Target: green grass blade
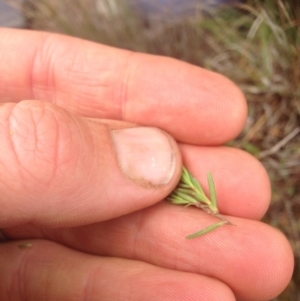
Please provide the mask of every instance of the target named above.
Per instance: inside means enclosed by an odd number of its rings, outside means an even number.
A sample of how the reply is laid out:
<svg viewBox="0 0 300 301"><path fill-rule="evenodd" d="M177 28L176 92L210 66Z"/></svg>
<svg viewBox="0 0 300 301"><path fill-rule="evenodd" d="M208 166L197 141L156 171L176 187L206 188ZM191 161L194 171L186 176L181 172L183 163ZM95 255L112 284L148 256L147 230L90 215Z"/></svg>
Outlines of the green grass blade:
<svg viewBox="0 0 300 301"><path fill-rule="evenodd" d="M178 205L188 205L191 203L187 201L188 200L183 199L176 195L172 195L168 197L167 200L168 201L173 204Z"/></svg>
<svg viewBox="0 0 300 301"><path fill-rule="evenodd" d="M225 224L225 222L223 221L219 221L221 222L216 223L205 228L197 232L187 236L186 239L192 239L197 237L202 236L216 229Z"/></svg>
<svg viewBox="0 0 300 301"><path fill-rule="evenodd" d="M187 169L183 166L182 169L181 181L184 183L188 183L186 184L191 185L191 181L190 174Z"/></svg>
<svg viewBox="0 0 300 301"><path fill-rule="evenodd" d="M210 208L213 212L217 213L218 212L217 205L217 200L215 187L212 175L211 173L208 173L207 177L208 181L209 188L210 194L211 204L211 208Z"/></svg>
<svg viewBox="0 0 300 301"><path fill-rule="evenodd" d="M197 180L192 176L191 175L191 180L196 192L200 195L205 196L205 194L202 188Z"/></svg>
<svg viewBox="0 0 300 301"><path fill-rule="evenodd" d="M183 193L180 191L176 191L176 195L182 199L187 201L187 203L191 203L192 204L197 203L197 200L195 199L191 196L187 194Z"/></svg>

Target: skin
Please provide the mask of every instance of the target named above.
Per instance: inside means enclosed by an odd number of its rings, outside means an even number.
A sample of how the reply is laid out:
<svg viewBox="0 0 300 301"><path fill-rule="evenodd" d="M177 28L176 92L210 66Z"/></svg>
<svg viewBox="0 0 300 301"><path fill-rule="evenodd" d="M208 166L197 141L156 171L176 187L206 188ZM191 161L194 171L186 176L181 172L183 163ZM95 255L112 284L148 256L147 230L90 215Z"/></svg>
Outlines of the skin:
<svg viewBox="0 0 300 301"><path fill-rule="evenodd" d="M0 29L0 149L0 192L0 226L10 241L0 244L0 296L2 301L31 300L162 300L259 301L270 300L281 292L289 282L293 269L293 255L289 243L280 232L259 221L267 210L270 200L270 183L266 172L258 161L245 152L220 145L236 136L242 130L247 114L246 102L241 92L232 82L220 75L173 59L125 51L69 37L46 33ZM110 136L111 130L134 127L138 125L156 127L170 133L176 164L174 175L167 184L150 187L134 183L124 175L117 164ZM220 212L236 226L224 226L200 238L186 241L185 236L215 222L214 218L197 209L171 205L161 201L172 191L180 177L181 159L195 177L206 187L206 175L209 170L214 176ZM17 246L29 243L33 244L26 249ZM65 148L61 137L70 143Z"/></svg>

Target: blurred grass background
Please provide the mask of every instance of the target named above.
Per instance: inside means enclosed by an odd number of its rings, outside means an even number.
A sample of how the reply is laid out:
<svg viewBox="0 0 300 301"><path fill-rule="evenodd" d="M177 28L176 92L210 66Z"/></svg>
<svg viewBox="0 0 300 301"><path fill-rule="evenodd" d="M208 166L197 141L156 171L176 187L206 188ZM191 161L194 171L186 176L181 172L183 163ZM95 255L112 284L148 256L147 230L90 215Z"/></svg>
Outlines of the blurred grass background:
<svg viewBox="0 0 300 301"><path fill-rule="evenodd" d="M296 263L293 278L288 287L275 301L300 301L300 0L250 0L234 5L215 8L207 7L204 12L202 7L192 7L186 16L175 16L167 12L163 14L150 16L143 15L127 6L127 0L103 1L88 0L40 1L29 0L22 4L29 28L63 33L126 49L173 57L223 74L239 85L246 95L249 107L249 113L246 125L243 131L230 145L246 150L258 158L267 169L271 180L273 193L271 207L263 220L284 232L293 247ZM22 5L16 0L6 0L15 5Z"/></svg>

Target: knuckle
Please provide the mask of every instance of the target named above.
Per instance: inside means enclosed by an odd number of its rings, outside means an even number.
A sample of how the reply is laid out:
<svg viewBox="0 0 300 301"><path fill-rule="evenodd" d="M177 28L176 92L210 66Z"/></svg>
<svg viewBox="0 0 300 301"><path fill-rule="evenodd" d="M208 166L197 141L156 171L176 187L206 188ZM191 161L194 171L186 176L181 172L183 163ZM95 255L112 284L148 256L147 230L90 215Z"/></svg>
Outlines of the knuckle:
<svg viewBox="0 0 300 301"><path fill-rule="evenodd" d="M0 155L0 161L2 165L6 165L6 171L13 177L22 181L22 187L30 190L35 189L37 184L47 185L52 182L59 173L60 167L70 158L71 148L68 142L71 138L71 132L65 122L67 118L67 114L63 111L58 109L47 103L32 101L23 101L13 106L6 118L6 146L4 155Z"/></svg>

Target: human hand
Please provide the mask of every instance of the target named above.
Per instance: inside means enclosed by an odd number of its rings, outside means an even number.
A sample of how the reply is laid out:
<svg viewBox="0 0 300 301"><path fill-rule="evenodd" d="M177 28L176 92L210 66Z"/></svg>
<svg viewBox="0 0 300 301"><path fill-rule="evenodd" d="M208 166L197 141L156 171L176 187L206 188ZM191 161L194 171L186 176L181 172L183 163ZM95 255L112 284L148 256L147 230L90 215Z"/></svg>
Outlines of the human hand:
<svg viewBox="0 0 300 301"><path fill-rule="evenodd" d="M280 232L258 221L269 207L270 187L267 175L261 164L245 152L220 145L236 136L242 128L246 117L246 103L241 93L230 81L219 75L175 60L120 50L73 38L45 33L0 29L0 36L0 117L0 178L0 227L9 241L0 245L0 300L131 300L217 300L269 300L281 292L290 279L293 267L293 255L287 240ZM207 172L212 172L216 186L220 211L236 226L225 226L198 239L186 240L185 236L198 230L211 223L214 218L199 210L183 208L160 201L171 192L180 176L181 161L177 145L172 138L156 129L140 128L140 140L132 127L154 126L168 132L177 140L185 165L204 186ZM24 241L30 241L33 247L19 250L18 245ZM19 101L32 98L36 101Z"/></svg>

